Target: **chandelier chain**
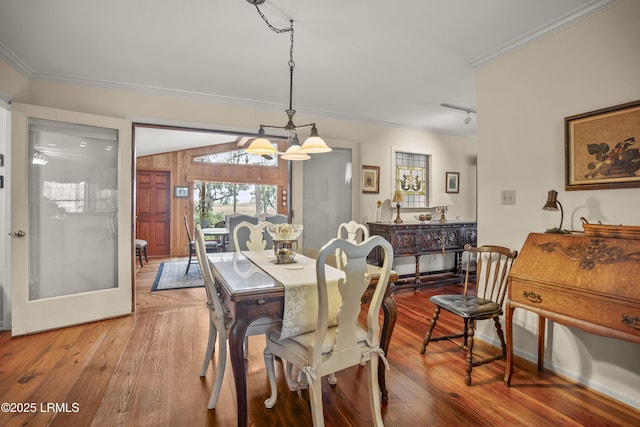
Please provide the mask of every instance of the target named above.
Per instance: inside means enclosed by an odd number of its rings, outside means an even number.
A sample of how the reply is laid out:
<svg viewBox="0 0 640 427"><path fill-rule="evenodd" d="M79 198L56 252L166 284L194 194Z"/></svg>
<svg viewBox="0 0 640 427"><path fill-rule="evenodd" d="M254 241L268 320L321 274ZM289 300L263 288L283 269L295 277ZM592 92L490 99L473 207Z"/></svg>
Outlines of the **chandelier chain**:
<svg viewBox="0 0 640 427"><path fill-rule="evenodd" d="M285 28L278 28L272 25L265 16L260 9L256 3L255 6L258 13L263 20L267 25L269 29L276 33L280 34L281 33L290 32L290 59L288 65L292 71L295 67L295 63L293 59L294 39L294 33L293 20L290 20L290 26Z"/></svg>

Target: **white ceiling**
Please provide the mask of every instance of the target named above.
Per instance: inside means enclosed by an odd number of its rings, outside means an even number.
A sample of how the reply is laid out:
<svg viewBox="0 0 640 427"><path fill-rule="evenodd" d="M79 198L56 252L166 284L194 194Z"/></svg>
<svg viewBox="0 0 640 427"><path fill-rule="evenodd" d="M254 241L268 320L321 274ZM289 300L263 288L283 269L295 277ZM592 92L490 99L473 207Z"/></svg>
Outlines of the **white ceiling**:
<svg viewBox="0 0 640 427"><path fill-rule="evenodd" d="M268 0L260 8L272 25L283 29L294 18L294 58L295 64L293 106L298 112L364 122L414 128L455 135L475 136L476 116L468 126L463 123L466 113L441 107L442 102L475 109L474 67L604 8L617 0ZM66 81L154 93L172 94L220 102L284 110L288 105L290 33L277 34L272 32L247 0L0 0L0 56L32 79ZM321 136L323 132L321 120L317 120ZM287 122L283 111L282 126ZM137 138L138 149L143 141Z"/></svg>

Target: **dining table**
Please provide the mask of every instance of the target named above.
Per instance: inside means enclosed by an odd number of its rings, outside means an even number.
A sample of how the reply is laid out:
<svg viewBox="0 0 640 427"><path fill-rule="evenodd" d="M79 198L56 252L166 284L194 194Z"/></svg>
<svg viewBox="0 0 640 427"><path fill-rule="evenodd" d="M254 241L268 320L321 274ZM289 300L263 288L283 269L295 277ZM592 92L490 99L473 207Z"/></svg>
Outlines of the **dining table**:
<svg viewBox="0 0 640 427"><path fill-rule="evenodd" d="M203 234L204 232L205 237L213 237L214 239L219 241L222 247L222 251L225 251L226 245L228 241L229 237L229 229L225 227L208 227L202 228Z"/></svg>
<svg viewBox="0 0 640 427"><path fill-rule="evenodd" d="M256 319L263 318L282 319L285 312L285 286L287 282L302 281L308 284L315 284L315 260L298 253L295 258L296 263L277 265L275 255L272 250L260 251L222 252L207 254L217 290L221 297L226 314L230 319L231 324L229 332L229 353L235 385L237 406L237 425L243 427L248 425L248 408L246 374L246 361L244 355L244 342L247 329ZM387 283L385 295L382 305L383 315L380 346L387 355L394 326L397 318L397 305L390 292L391 285ZM385 365L380 363L378 373L382 401L386 402L388 398L385 377ZM370 273L370 288L363 298L363 302L367 303L377 282L375 266ZM343 273L331 266L327 266L327 274L334 277L340 277ZM397 274L393 273L390 282L397 279Z"/></svg>

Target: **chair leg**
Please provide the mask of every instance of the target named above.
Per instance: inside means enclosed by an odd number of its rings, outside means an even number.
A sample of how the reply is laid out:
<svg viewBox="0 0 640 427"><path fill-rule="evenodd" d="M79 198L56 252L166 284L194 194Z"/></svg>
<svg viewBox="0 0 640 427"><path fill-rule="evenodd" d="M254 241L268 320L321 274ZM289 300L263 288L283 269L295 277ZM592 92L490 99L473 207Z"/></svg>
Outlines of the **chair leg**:
<svg viewBox="0 0 640 427"><path fill-rule="evenodd" d="M501 343L502 352L502 356L506 358L506 341L505 343L504 335L499 318L498 316L497 316L493 318L494 322L494 326L495 326L498 337Z"/></svg>
<svg viewBox="0 0 640 427"><path fill-rule="evenodd" d="M190 267L192 258L193 252L194 251L190 250L189 259L188 261L186 270L185 275L187 275Z"/></svg>
<svg viewBox="0 0 640 427"><path fill-rule="evenodd" d="M465 384L470 387L471 384L471 374L473 366L473 351L474 341L475 319L468 319L469 330L468 331L468 346L466 362L466 369Z"/></svg>
<svg viewBox="0 0 640 427"><path fill-rule="evenodd" d="M379 358L377 354L372 356L368 362L366 367L368 379L368 384L369 400L371 412L371 418L375 426L380 427L384 426L382 418L380 400L379 389L378 374Z"/></svg>
<svg viewBox="0 0 640 427"><path fill-rule="evenodd" d="M439 318L440 308L439 306L436 306L435 312L434 312L430 326L425 336L422 347L421 354L425 354L427 345L428 345L431 339L431 336L432 332L436 325L438 318Z"/></svg>
<svg viewBox="0 0 640 427"><path fill-rule="evenodd" d="M275 404L277 400L277 387L275 371L274 364L274 355L265 347L263 355L268 377L271 390L271 394L269 398L264 401L264 404L267 409L271 409Z"/></svg>
<svg viewBox="0 0 640 427"><path fill-rule="evenodd" d="M220 393L225 371L226 367L227 345L227 341L226 338L223 342L221 339L219 343L218 362L215 370L214 381L212 388L210 399L208 405L208 409L214 409L217 403L218 398Z"/></svg>
<svg viewBox="0 0 640 427"><path fill-rule="evenodd" d="M315 379L317 380L311 380L309 386L309 395L312 417L314 427L324 427L324 419L322 397L322 390L320 378ZM374 375L377 379L377 369Z"/></svg>
<svg viewBox="0 0 640 427"><path fill-rule="evenodd" d="M136 248L137 255L140 263L141 269L143 266L142 258L141 254L141 250L140 248Z"/></svg>
<svg viewBox="0 0 640 427"><path fill-rule="evenodd" d="M334 385L337 383L337 379L335 373L336 372L331 372L328 377L328 381L330 385Z"/></svg>
<svg viewBox="0 0 640 427"><path fill-rule="evenodd" d="M217 337L217 330L214 324L210 322L209 334L207 347L204 358L200 373L200 376L203 377L205 376L215 348L215 344Z"/></svg>
<svg viewBox="0 0 640 427"><path fill-rule="evenodd" d="M144 254L145 260L148 264L147 248L146 244L143 249L144 249Z"/></svg>
<svg viewBox="0 0 640 427"><path fill-rule="evenodd" d="M466 349L467 349L469 329L469 320L468 318L464 318L463 332L462 337L463 335L463 348Z"/></svg>
<svg viewBox="0 0 640 427"><path fill-rule="evenodd" d="M297 390L297 382L293 377L293 369L294 365L290 362L286 361L285 375L287 384L290 390L294 392Z"/></svg>

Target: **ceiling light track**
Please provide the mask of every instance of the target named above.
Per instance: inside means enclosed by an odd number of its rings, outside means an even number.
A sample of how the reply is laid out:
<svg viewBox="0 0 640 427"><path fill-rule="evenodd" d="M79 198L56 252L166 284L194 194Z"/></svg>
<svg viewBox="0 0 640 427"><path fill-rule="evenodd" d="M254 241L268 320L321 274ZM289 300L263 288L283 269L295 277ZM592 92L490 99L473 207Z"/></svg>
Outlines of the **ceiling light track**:
<svg viewBox="0 0 640 427"><path fill-rule="evenodd" d="M261 11L258 6L264 3L265 0L246 0L251 4L255 6L258 13L270 29L277 34L290 32L289 68L290 72L289 97L289 108L285 111L288 117L288 120L285 126L278 126L261 124L258 132L258 136L245 151L251 154L262 155L267 155L280 154L282 159L289 160L305 160L310 158L309 153L320 153L332 151L320 137L315 123L310 123L302 125L294 125L293 118L296 112L292 106L293 82L293 75L295 64L293 59L294 39L294 29L293 25L294 21L290 19L290 26L285 28L277 28L272 25ZM265 128L271 128L282 129L288 132L288 147L285 153L280 153L266 137ZM309 138L300 146L297 133L299 128L311 127Z"/></svg>
<svg viewBox="0 0 640 427"><path fill-rule="evenodd" d="M464 120L464 122L467 126L471 121L471 113L476 114L478 114L476 110L472 108L458 106L446 103L442 103L441 106L447 108L463 111L467 113L467 117Z"/></svg>

